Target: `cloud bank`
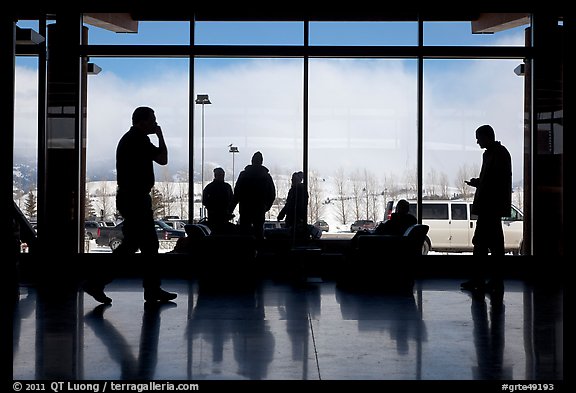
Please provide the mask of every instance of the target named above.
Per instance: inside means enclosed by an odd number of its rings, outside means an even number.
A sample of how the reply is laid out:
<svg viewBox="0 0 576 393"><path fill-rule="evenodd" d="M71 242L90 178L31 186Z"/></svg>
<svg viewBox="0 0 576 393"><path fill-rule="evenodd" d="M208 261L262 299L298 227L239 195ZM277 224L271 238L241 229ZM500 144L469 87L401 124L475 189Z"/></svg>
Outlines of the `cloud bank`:
<svg viewBox="0 0 576 393"><path fill-rule="evenodd" d="M232 158L227 145L234 144L241 151L234 157L236 177L255 151L262 150L267 167L284 174L302 169L304 113L308 112L309 168L328 178L342 167L350 173L358 169L368 169L378 178L391 174L399 175L416 166L417 128L417 77L415 60L310 59L307 109L304 106L303 59L218 59L218 67L202 67L198 59L194 81L195 91L190 95L190 77L181 67L160 66L148 58L144 67L159 67L138 77L139 59L134 59L115 68L104 69L99 75L88 77L87 150L88 169L106 164L113 168L116 143L123 133L129 129L134 108L141 105L153 106L167 139L170 157L169 168L173 171L187 167L189 159L189 109L194 111L193 151L196 168L200 169L203 124L204 128L205 178L215 165L224 167L228 174L232 174ZM425 173L430 167L453 178L460 165L479 165L482 152L476 144L474 132L480 124L493 124L498 138L510 149L514 162L514 181L522 179L524 80L512 72L519 61L503 60L426 60L424 66L424 97L423 116ZM16 150L32 150L36 143L36 71L19 65L17 72ZM189 101L197 94L209 94L212 104L204 107L203 122L201 106Z"/></svg>

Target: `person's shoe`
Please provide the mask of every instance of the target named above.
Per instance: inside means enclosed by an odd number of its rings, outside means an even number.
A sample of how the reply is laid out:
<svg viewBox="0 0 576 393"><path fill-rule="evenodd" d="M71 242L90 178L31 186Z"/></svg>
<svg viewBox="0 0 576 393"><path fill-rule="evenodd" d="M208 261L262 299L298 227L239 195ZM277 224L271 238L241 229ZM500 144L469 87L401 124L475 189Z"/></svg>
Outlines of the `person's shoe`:
<svg viewBox="0 0 576 393"><path fill-rule="evenodd" d="M156 289L158 290L145 290L144 294L144 298L146 302L168 302L175 299L177 296L177 294L168 292L161 289Z"/></svg>
<svg viewBox="0 0 576 393"><path fill-rule="evenodd" d="M478 292L479 291L484 291L485 289L485 283L481 280L473 280L475 279L464 282L460 284L462 285L460 286L461 290Z"/></svg>
<svg viewBox="0 0 576 393"><path fill-rule="evenodd" d="M104 311L110 307L111 307L111 304L101 304L97 306L91 311L89 312L84 316L87 321L102 320L104 315Z"/></svg>
<svg viewBox="0 0 576 393"><path fill-rule="evenodd" d="M112 299L105 295L103 288L97 288L89 286L85 286L83 289L85 293L89 294L91 296L97 301L104 304L110 304L112 303Z"/></svg>
<svg viewBox="0 0 576 393"><path fill-rule="evenodd" d="M144 304L144 308L145 312L155 313L159 313L164 310L172 308L177 307L177 303L170 301L163 302L155 301L146 301Z"/></svg>

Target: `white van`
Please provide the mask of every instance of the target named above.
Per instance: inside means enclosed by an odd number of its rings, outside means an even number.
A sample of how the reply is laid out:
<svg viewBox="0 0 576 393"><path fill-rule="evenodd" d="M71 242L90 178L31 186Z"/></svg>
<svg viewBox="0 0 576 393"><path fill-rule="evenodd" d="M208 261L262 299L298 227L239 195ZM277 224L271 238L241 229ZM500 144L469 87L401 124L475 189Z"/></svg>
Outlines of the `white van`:
<svg viewBox="0 0 576 393"><path fill-rule="evenodd" d="M458 253L463 252L472 252L473 248L472 239L474 234L477 217L471 213L472 201L460 200L422 200L422 223L430 226L423 252L424 255L429 251ZM510 216L502 218L502 223L505 241L505 250L516 255L521 253L523 242L523 213L513 204ZM388 219L395 208L395 202L389 200L385 219ZM416 216L416 200L410 200L410 213Z"/></svg>

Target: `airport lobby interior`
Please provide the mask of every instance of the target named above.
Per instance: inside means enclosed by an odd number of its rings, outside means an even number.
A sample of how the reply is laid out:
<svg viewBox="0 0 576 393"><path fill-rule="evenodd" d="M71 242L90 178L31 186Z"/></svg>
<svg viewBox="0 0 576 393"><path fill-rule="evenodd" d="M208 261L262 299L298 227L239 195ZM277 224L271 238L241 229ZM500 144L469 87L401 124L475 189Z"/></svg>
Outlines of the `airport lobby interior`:
<svg viewBox="0 0 576 393"><path fill-rule="evenodd" d="M180 9L172 4L102 3L61 10L48 2L40 7L17 5L1 21L3 99L10 143L2 143L3 196L7 198L9 179L13 179L10 227L18 226L18 244L12 248L4 280L12 318L3 318L12 369L5 371L6 379L27 386L34 382L74 381L78 382L153 382L189 383L188 389L243 387L268 390L277 386L260 381L315 382L310 388L337 388L339 382L394 389L440 387L449 391L506 389L506 384L538 385L547 390L562 391L570 375L565 375L565 318L567 259L575 253L566 246L575 209L568 194L573 185L571 148L575 145L570 129L574 112L563 110L572 99L573 73L564 74L566 59L574 46L574 18L567 12L484 13L479 11L375 10L350 4L343 9L319 10L293 5L268 11L264 8L214 9ZM242 155L251 141L289 140L277 156L287 151L304 172L310 195L315 191L312 176L319 150L345 143L336 126L340 119L369 128L384 113L386 129L403 122L390 107L344 107L363 97L344 97L337 108L345 114L314 109L319 101L339 92L320 82L336 73L337 65L381 61L388 72L399 72L396 65L405 60L413 89L409 94L412 150L404 162L415 169L411 191L419 210L430 191L429 150L442 149L428 130L436 125L428 111L439 110L447 128L453 119L474 145L472 122L455 112L480 113L464 105L454 110L431 105L432 71L450 74L442 64L474 62L506 66L515 83L520 80L516 139L508 144L521 158L522 185L512 195L522 194L522 247L501 257L478 257L469 252L407 252L408 248L355 248L350 236L332 230L309 242L269 238L253 243L252 239L223 235L191 240L191 252L160 252L153 259L165 290L178 296L167 302L145 302L142 280L150 257L139 253L123 257L85 238L89 162L91 112L109 102L135 102L121 96L139 92L152 101L159 91L145 92L119 81L95 104L97 85L93 80L107 74L106 61L126 64L131 72L159 72L162 60L182 64L188 79L181 109L165 104L156 113L164 129L169 115L182 116L187 134L177 143L166 136L172 154L183 148L185 172L202 177L200 188L213 174L204 169L204 131L213 133L218 102L211 91L207 109L197 100L205 85L225 73L229 63L254 60L248 71L264 80L266 61L278 63L271 80L290 79L284 94L298 102L294 123L283 111L284 100L261 116L280 127L296 124L296 138L274 130L269 137L252 131L250 102L221 111L221 118L233 118ZM34 109L23 124L34 129L36 217L33 223L16 204L16 163L22 111L27 113L19 93L29 87L34 93ZM517 28L523 45L498 44L434 43L428 37L437 23L455 24L473 39L491 38ZM342 43L316 38L328 24L352 30L380 24L396 32L398 41L371 44L351 39ZM163 41L157 36L145 43L130 42L155 23L184 25L188 35L180 42ZM465 291L459 285L475 274L488 276L496 270L503 281L503 291ZM104 289L111 302L98 301L83 289L87 278L113 271L114 278ZM258 25L256 42L217 37L218 29L247 23ZM217 142L226 146L223 157L232 183L251 158L240 164L228 134ZM361 143L348 142L355 149L397 149L387 137L371 134ZM191 183L184 202L190 223L199 223L197 192ZM297 42L269 43L277 24L296 30ZM380 94L379 78L363 80L352 74L349 82L370 85ZM34 64L30 86L23 84L21 65ZM466 75L441 88L455 95ZM113 37L101 43L90 40L95 29ZM232 87L243 67L237 67L220 92ZM248 100L249 92L239 89L229 102ZM480 162L482 152L463 149L459 156L469 156ZM334 128L333 133L317 131L323 122ZM343 155L334 154L330 159L357 162ZM377 195L386 202L391 186ZM284 70L296 65L295 79ZM411 34L414 42L406 44L402 34ZM380 150L373 159L388 159ZM176 89L171 79L163 79L167 86ZM277 157L264 154L265 164ZM356 129L360 139L369 131ZM367 188L364 207L369 212Z"/></svg>

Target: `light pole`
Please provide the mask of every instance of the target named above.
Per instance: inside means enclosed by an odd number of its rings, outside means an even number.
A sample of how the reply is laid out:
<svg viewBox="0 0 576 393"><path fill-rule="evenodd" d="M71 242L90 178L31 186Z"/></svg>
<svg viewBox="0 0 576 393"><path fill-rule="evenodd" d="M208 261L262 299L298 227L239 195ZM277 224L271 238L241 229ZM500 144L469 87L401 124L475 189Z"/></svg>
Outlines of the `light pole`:
<svg viewBox="0 0 576 393"><path fill-rule="evenodd" d="M232 153L233 160L232 167L232 183L233 181L232 188L236 187L235 186L235 159L234 161L235 154L239 152L238 147L234 146L232 145L234 144L230 144L229 147L229 152Z"/></svg>
<svg viewBox="0 0 576 393"><path fill-rule="evenodd" d="M204 186L204 163L205 159L204 152L204 130L205 126L204 115L204 106L211 103L207 94L198 94L195 103L202 106L201 125L201 193L203 192ZM202 219L204 217L203 210L202 206L200 210Z"/></svg>

